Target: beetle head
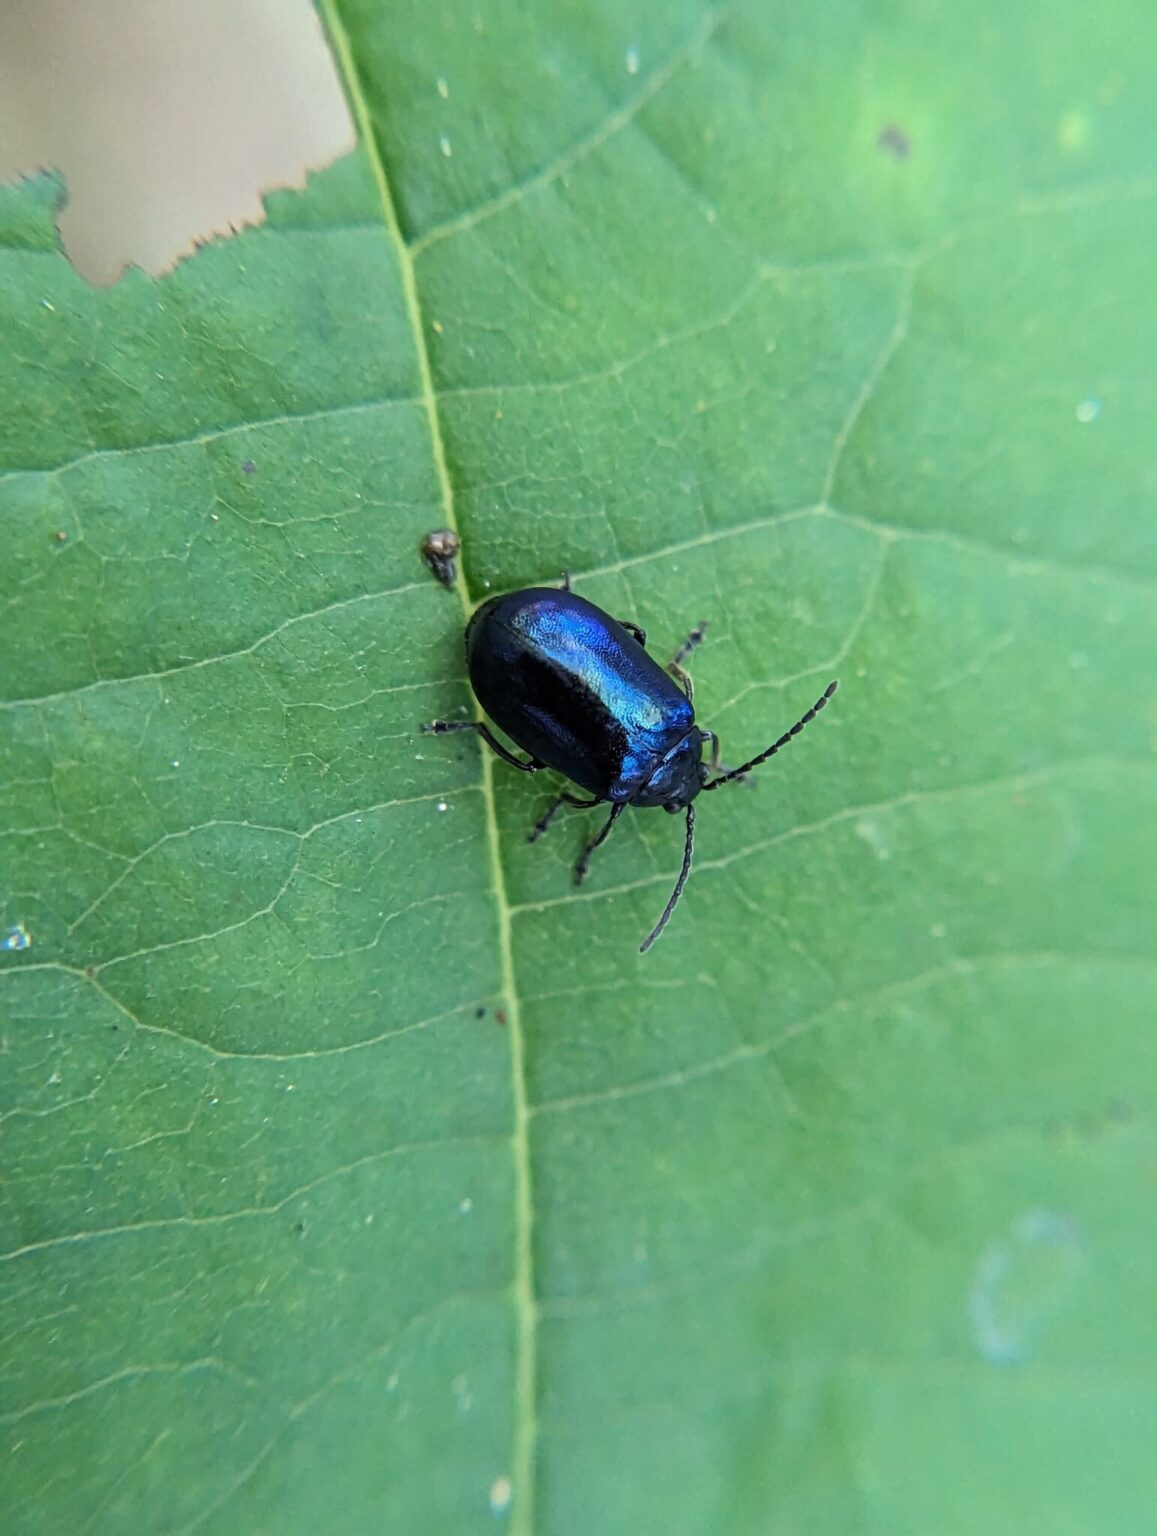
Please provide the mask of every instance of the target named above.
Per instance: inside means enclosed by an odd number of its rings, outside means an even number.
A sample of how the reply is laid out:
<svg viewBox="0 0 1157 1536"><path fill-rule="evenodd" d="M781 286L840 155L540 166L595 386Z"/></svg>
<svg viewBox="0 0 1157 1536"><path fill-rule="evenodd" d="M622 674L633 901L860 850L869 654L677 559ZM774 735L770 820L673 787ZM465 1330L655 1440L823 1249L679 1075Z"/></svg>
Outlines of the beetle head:
<svg viewBox="0 0 1157 1536"><path fill-rule="evenodd" d="M662 807L671 814L683 811L700 791L704 782L701 739L697 730L693 730L679 740L662 760L632 802L637 807Z"/></svg>

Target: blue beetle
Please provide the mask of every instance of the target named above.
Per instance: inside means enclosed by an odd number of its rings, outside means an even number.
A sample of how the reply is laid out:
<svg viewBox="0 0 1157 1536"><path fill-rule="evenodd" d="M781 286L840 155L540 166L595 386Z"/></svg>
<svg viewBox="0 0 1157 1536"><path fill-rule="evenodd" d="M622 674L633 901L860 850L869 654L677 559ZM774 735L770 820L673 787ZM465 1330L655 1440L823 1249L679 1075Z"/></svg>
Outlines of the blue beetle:
<svg viewBox="0 0 1157 1536"><path fill-rule="evenodd" d="M605 840L626 807L662 807L671 814L686 811L685 851L680 872L660 919L639 948L645 953L662 933L687 881L692 860L696 795L742 779L786 745L821 711L838 687L834 680L811 708L769 748L736 769L721 769L717 736L695 725L691 679L682 664L702 639L705 626L696 627L665 670L645 651L646 633L630 621L617 620L571 590L567 577L561 589L534 587L487 599L471 616L465 632L466 668L481 709L529 756L521 759L501 744L484 721L433 721L422 728L433 734L475 731L500 758L526 773L552 768L588 792L589 799L562 792L530 831L531 842L541 836L564 805L586 808L609 802L611 813L599 832L585 844L574 870L576 884L585 878L591 855ZM703 743L711 742L711 762L703 763Z"/></svg>

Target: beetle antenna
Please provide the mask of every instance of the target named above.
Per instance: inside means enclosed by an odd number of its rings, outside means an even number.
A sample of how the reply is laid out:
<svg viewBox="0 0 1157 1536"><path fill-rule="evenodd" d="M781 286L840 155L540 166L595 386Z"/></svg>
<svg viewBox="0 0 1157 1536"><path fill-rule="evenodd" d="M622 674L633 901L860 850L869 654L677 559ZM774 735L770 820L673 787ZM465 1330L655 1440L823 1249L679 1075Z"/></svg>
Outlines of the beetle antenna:
<svg viewBox="0 0 1157 1536"><path fill-rule="evenodd" d="M695 815L693 803L688 803L686 814L686 835L684 855L681 869L675 885L658 922L640 946L640 953L646 953L664 930L681 895L689 875L692 859L694 835L694 823Z"/></svg>
<svg viewBox="0 0 1157 1536"><path fill-rule="evenodd" d="M704 790L712 790L740 778L769 759L778 752L808 724L812 721L825 706L837 690L837 681L833 680L819 699L800 719L769 748L748 762L703 785Z"/></svg>

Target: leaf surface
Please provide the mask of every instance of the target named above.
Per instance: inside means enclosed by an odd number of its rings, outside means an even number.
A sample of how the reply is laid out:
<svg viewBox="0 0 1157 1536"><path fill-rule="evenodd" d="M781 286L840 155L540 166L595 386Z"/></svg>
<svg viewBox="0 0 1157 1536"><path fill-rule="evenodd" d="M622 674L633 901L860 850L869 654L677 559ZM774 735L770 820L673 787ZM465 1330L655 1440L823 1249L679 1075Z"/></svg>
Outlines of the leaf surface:
<svg viewBox="0 0 1157 1536"><path fill-rule="evenodd" d="M14 1532L236 1531L626 1533L1147 1531L1157 1368L1153 992L1155 452L1155 40L1137 8L720 5L403 6L327 0L322 8L362 138L358 153L268 204L268 221L151 279L90 290L58 251L51 177L0 191L0 613L0 980L6 1522ZM462 531L468 600L571 571L585 595L646 628L660 657L705 619L695 704L733 763L767 745L838 674L834 704L751 788L707 797L692 883L661 944L637 956L679 866L678 825L657 813L626 816L579 893L568 883L581 817L526 846L547 789L418 724L467 709L459 603L425 575L417 543L450 520Z"/></svg>

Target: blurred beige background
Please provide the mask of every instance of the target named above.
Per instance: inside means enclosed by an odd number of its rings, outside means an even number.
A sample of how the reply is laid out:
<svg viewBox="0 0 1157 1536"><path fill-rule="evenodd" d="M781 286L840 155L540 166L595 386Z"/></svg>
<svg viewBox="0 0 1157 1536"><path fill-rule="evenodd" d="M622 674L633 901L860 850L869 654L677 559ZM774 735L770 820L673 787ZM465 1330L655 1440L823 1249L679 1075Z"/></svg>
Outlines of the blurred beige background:
<svg viewBox="0 0 1157 1536"><path fill-rule="evenodd" d="M353 131L321 29L309 0L0 0L0 181L50 165L64 171L71 200L60 221L66 248L79 270L93 282L111 282L129 260L157 273L189 249L195 239L261 218L260 192L273 186L301 185L307 170L327 163L353 146Z"/></svg>

